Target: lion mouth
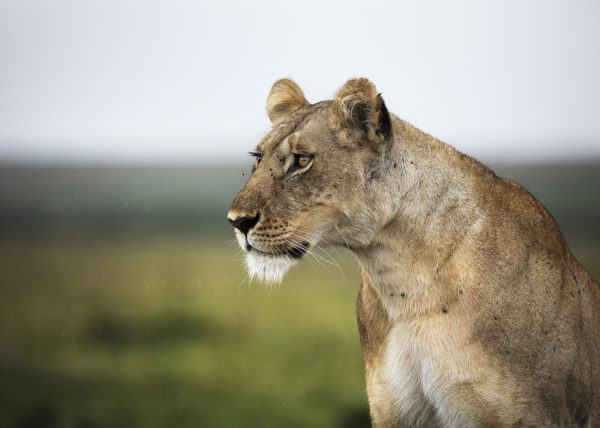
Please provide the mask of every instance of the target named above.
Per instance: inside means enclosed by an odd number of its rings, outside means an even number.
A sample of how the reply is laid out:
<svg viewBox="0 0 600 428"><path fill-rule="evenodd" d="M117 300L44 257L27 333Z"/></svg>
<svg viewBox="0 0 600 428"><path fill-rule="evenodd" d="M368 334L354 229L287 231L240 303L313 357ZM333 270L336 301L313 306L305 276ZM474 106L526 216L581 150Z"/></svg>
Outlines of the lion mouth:
<svg viewBox="0 0 600 428"><path fill-rule="evenodd" d="M302 245L297 245L292 248L288 250L286 254L295 259L300 259L307 251L308 253L308 244L300 244Z"/></svg>
<svg viewBox="0 0 600 428"><path fill-rule="evenodd" d="M266 252L257 248L246 242L246 250L249 252L254 251L258 253L270 256L276 257L285 255L289 256L294 259L298 260L302 258L304 254L308 253L309 247L308 243L299 244L278 253L274 253Z"/></svg>

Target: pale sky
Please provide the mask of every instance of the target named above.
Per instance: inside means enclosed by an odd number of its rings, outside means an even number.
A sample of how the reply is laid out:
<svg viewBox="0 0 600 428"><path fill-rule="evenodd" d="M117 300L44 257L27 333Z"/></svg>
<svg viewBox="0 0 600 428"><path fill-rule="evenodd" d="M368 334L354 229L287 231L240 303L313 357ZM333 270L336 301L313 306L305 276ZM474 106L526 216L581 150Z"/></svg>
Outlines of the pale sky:
<svg viewBox="0 0 600 428"><path fill-rule="evenodd" d="M290 76L302 87L309 102L329 99L348 78L366 76L376 84L390 111L427 132L484 161L497 159L530 160L600 158L600 1L509 0L499 1L306 1L289 3L282 1L206 1L106 0L94 1L0 0L0 160L159 162L164 161L210 162L242 159L269 129L264 100L274 80Z"/></svg>

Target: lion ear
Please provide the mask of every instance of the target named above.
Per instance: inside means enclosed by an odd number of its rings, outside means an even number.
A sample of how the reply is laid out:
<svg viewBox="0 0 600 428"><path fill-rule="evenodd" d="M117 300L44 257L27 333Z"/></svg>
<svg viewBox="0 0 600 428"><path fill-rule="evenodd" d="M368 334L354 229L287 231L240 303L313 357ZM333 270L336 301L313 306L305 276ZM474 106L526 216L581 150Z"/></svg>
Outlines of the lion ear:
<svg viewBox="0 0 600 428"><path fill-rule="evenodd" d="M272 123L276 123L294 111L309 104L302 91L297 84L290 79L284 78L275 82L269 93L267 100L267 113Z"/></svg>
<svg viewBox="0 0 600 428"><path fill-rule="evenodd" d="M347 125L351 127L356 127L364 130L367 134L370 141L375 142L379 142L386 139L391 135L392 127L390 115L381 96L376 90L375 85L365 78L350 79L338 91L335 97L335 101L339 107Z"/></svg>

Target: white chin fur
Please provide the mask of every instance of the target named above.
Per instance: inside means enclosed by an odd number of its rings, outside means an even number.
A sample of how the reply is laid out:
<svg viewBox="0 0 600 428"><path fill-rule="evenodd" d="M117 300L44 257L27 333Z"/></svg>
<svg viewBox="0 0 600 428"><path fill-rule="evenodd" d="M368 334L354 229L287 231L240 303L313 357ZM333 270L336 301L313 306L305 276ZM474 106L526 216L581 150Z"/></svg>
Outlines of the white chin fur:
<svg viewBox="0 0 600 428"><path fill-rule="evenodd" d="M269 255L253 251L251 251L246 254L246 266L251 279L258 279L264 282L271 283L280 283L285 274L295 263L293 259L286 255L278 256Z"/></svg>

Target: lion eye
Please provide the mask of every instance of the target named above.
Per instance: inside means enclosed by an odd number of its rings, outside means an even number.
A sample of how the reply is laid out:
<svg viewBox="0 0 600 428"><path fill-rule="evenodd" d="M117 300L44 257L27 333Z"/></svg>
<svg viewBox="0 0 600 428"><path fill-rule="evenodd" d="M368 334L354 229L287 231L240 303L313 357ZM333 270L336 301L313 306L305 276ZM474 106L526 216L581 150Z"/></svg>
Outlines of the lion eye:
<svg viewBox="0 0 600 428"><path fill-rule="evenodd" d="M312 156L306 155L295 155L295 164L296 168L303 168L309 165L312 159Z"/></svg>
<svg viewBox="0 0 600 428"><path fill-rule="evenodd" d="M310 157L306 156L303 156L298 159L298 163L300 167L305 167L310 161Z"/></svg>
<svg viewBox="0 0 600 428"><path fill-rule="evenodd" d="M301 174L307 171L312 166L313 160L313 156L304 154L294 154L293 162L290 165L287 171L287 173L292 175Z"/></svg>

